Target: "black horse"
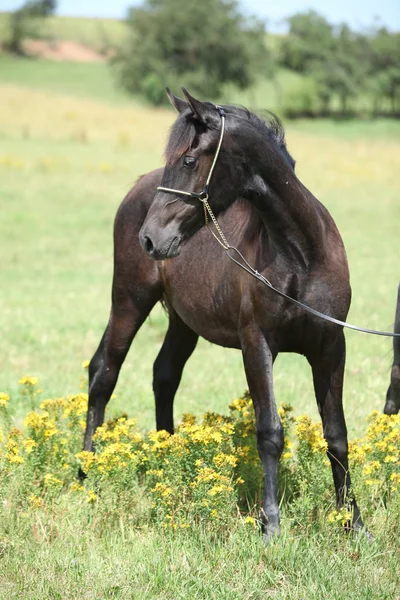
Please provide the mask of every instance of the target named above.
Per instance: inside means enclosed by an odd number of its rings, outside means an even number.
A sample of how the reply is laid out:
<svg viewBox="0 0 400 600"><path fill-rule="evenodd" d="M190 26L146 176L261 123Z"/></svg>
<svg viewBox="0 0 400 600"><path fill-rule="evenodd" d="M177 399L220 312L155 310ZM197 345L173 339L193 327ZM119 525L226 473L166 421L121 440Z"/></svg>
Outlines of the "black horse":
<svg viewBox="0 0 400 600"><path fill-rule="evenodd" d="M283 431L275 403L272 372L274 360L279 352L295 352L305 355L311 365L315 391L331 462L338 507L351 503L353 528L360 529L364 526L355 500L350 493L347 434L342 402L343 379L345 362L345 340L342 328L312 316L278 296L230 261L204 225L204 193L188 197L182 192L201 189L205 182L209 182L210 205L230 243L239 249L252 266L290 296L342 320L347 317L351 296L347 260L342 240L330 214L300 182L294 172L294 162L286 148L283 129L275 117L267 123L244 109L229 106L217 109L214 105L197 101L185 92L186 102L169 94L180 115L172 128L166 152L166 166L141 178L122 203L116 217L114 233L114 271L111 312L107 328L89 367L89 403L84 448L91 451L93 432L104 420L104 411L133 338L156 302L163 299L168 307L169 327L163 345L154 365L154 386L157 428L173 432L173 401L184 366L194 349L199 335L216 344L241 349L248 383L255 409L257 442L264 471L264 494L261 517L265 539L279 531L279 510L277 500L277 468L283 445ZM221 125L226 119L225 135L222 140ZM165 190L154 193L161 183ZM215 163L218 144L221 150Z"/></svg>
<svg viewBox="0 0 400 600"><path fill-rule="evenodd" d="M384 414L397 414L400 410L400 337L395 337L393 340L393 345L394 357L391 372L391 381L387 392L384 410ZM395 319L394 332L400 334L400 286L399 284Z"/></svg>

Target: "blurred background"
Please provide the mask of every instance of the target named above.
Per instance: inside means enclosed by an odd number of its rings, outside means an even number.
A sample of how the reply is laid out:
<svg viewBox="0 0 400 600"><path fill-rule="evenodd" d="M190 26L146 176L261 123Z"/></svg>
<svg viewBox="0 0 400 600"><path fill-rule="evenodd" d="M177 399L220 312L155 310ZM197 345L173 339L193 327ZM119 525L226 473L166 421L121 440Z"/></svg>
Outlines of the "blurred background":
<svg viewBox="0 0 400 600"><path fill-rule="evenodd" d="M116 86L115 95L131 94L135 99L158 105L166 103L165 85L179 89L182 82L195 93L217 100L251 103L253 107L266 107L291 118L305 117L398 115L400 78L400 6L397 0L340 2L289 0L271 4L260 0L244 0L240 3L217 0L190 2L183 0L110 1L48 0L29 0L24 3L14 0L3 0L0 6L11 11L0 14L0 38L3 51L22 56L33 56L48 60L98 64L85 72L95 86L95 77L104 77L109 92ZM98 91L82 81L79 85L83 93ZM40 76L36 73L30 73L30 79Z"/></svg>
<svg viewBox="0 0 400 600"><path fill-rule="evenodd" d="M392 328L400 270L398 256L400 137L400 5L397 0L338 2L294 0L271 3L249 0L238 3L221 0L146 0L142 2L57 0L33 0L26 2L0 1L0 334L0 390L19 396L17 380L24 375L39 375L44 397L74 393L79 386L82 362L93 355L108 318L112 272L112 224L117 207L138 176L161 165L168 129L176 115L166 102L165 85L178 95L182 84L199 99L244 105L253 110L270 109L284 120L289 150L295 156L299 178L331 211L343 236L348 253L353 287L353 301L349 321L376 329ZM240 353L216 348L202 340L187 367L177 398L177 416L183 412L226 411L228 403L246 388ZM349 332L346 407L351 431L360 434L359 428L369 410L383 408L392 353L390 340ZM110 406L111 415L125 410L144 426L153 426L152 367L166 329L166 315L157 307L136 338ZM297 411L316 415L309 367L301 357L285 356L278 359L275 376L277 400L293 403ZM16 419L27 412L22 400L14 403Z"/></svg>

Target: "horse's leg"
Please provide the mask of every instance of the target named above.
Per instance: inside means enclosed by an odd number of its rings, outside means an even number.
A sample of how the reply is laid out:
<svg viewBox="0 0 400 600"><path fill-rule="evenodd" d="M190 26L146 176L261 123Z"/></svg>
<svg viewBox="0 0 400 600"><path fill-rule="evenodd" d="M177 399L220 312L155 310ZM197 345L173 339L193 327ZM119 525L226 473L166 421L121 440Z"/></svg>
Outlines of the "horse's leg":
<svg viewBox="0 0 400 600"><path fill-rule="evenodd" d="M389 387L387 391L385 407L384 408L384 413L388 415L394 415L399 413L400 409L400 364L393 364L391 371L391 379Z"/></svg>
<svg viewBox="0 0 400 600"><path fill-rule="evenodd" d="M256 431L258 450L262 462L264 474L264 491L262 507L260 515L264 542L268 542L269 538L280 533L280 518L277 497L277 480L278 464L283 448L283 430L276 406L273 390L273 363L275 358L263 334L257 326L250 325L241 330L241 345L246 376L254 406L256 423Z"/></svg>
<svg viewBox="0 0 400 600"><path fill-rule="evenodd" d="M338 508L348 505L351 509L352 515L352 521L351 525L355 530L360 530L364 527L356 501L351 492L351 482L348 464L348 446L347 431L342 403L344 371L346 354L345 338L342 330L332 343L331 339L327 340L321 348L319 354L314 356L310 361L312 367L315 391L318 407L322 420L324 436L328 446L328 455L330 459L336 493L336 499Z"/></svg>
<svg viewBox="0 0 400 600"><path fill-rule="evenodd" d="M391 381L387 392L386 401L384 409L384 414L397 414L400 410L400 338L393 338L393 363L391 371ZM394 332L400 334L400 285L398 289L398 294L395 319Z"/></svg>
<svg viewBox="0 0 400 600"><path fill-rule="evenodd" d="M153 388L155 396L156 414L156 422L157 430L165 430L172 434L174 430L173 421L173 403L175 395L181 379L182 372L187 360L191 355L197 343L198 335L185 324L175 312L171 309L169 315L170 319L169 326L163 345L155 361L153 371L154 376L153 381Z"/></svg>
<svg viewBox="0 0 400 600"><path fill-rule="evenodd" d="M84 442L84 450L93 451L92 438L97 427L103 424L105 409L116 384L120 370L135 335L157 301L159 297L149 297L146 302L136 303L129 298L122 304L113 303L108 324L98 347L89 365L89 401Z"/></svg>

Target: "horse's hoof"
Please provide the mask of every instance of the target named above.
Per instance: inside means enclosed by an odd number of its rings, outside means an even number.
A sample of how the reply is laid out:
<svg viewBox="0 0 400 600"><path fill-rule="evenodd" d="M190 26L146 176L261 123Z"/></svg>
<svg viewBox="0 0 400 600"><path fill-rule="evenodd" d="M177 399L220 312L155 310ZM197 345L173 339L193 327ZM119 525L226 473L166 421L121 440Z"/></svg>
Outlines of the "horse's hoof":
<svg viewBox="0 0 400 600"><path fill-rule="evenodd" d="M399 408L391 399L387 400L383 411L385 415L395 415L399 413Z"/></svg>
<svg viewBox="0 0 400 600"><path fill-rule="evenodd" d="M81 467L79 467L78 474L78 478L82 483L87 477L87 476L85 472L83 471Z"/></svg>
<svg viewBox="0 0 400 600"><path fill-rule="evenodd" d="M369 543L370 543L374 542L375 538L374 537L368 530L365 526L364 527L357 529L354 530L354 534L359 538L365 540Z"/></svg>
<svg viewBox="0 0 400 600"><path fill-rule="evenodd" d="M279 525L271 525L267 526L264 526L262 535L263 543L266 546L274 539L278 538L280 535L280 529Z"/></svg>

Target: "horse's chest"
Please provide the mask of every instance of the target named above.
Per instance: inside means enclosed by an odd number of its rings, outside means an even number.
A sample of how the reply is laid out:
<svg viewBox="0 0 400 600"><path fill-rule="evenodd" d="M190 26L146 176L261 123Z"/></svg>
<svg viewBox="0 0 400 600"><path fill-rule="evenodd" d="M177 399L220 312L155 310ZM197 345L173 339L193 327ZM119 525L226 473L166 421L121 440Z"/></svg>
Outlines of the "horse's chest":
<svg viewBox="0 0 400 600"><path fill-rule="evenodd" d="M168 265L164 266L164 271L163 275L165 292L169 303L186 324L199 335L213 343L223 346L236 348L240 347L238 335L238 323L240 308L240 297L232 291L232 284L228 285L223 277L216 279L215 274L203 266L199 268L176 261L172 268Z"/></svg>

